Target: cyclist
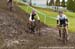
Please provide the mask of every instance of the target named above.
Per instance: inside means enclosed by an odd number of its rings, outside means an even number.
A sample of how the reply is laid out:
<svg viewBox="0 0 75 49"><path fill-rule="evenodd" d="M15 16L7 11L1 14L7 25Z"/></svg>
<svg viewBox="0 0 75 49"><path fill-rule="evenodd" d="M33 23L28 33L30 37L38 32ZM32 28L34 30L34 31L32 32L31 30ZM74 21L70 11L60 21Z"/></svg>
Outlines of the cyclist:
<svg viewBox="0 0 75 49"><path fill-rule="evenodd" d="M39 22L40 20L40 19L38 15L35 10L32 10L31 14L30 12L29 23L31 25L33 25L34 23L34 26L36 22L35 21L35 16L38 20ZM34 29L35 28L31 28L32 31L35 32ZM33 26L31 26L31 27L32 27Z"/></svg>
<svg viewBox="0 0 75 49"><path fill-rule="evenodd" d="M59 36L61 40L62 36L60 35L62 35L61 31L61 27L64 27L66 31L67 35L67 40L69 40L68 35L68 19L66 15L64 15L63 11L59 11L59 15L57 17L57 26L59 30Z"/></svg>
<svg viewBox="0 0 75 49"><path fill-rule="evenodd" d="M13 5L13 0L7 0L7 4L10 11L12 11Z"/></svg>

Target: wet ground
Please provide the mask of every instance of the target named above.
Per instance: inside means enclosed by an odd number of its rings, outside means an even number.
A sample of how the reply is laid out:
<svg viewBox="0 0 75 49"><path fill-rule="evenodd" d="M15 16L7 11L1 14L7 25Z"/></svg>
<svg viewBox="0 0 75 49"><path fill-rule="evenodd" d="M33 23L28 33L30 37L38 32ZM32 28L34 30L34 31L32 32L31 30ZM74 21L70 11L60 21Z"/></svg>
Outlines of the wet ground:
<svg viewBox="0 0 75 49"><path fill-rule="evenodd" d="M52 49L53 47L71 47L69 48L62 48L65 49L75 49L74 46L75 48L75 33L69 33L70 35L70 39L65 46L62 41L58 40L58 36L59 38L58 34L58 30L57 29L48 27L42 23L41 24L41 29L40 30L41 36L40 36L37 34L32 34L26 31L27 29L27 25L29 14L28 14L20 9L20 8L15 5L14 8L13 12L10 12L7 8L5 4L6 4L6 1L4 0L1 1L3 2L0 2L0 49ZM4 6L1 5L4 4ZM57 48L59 49L61 48Z"/></svg>

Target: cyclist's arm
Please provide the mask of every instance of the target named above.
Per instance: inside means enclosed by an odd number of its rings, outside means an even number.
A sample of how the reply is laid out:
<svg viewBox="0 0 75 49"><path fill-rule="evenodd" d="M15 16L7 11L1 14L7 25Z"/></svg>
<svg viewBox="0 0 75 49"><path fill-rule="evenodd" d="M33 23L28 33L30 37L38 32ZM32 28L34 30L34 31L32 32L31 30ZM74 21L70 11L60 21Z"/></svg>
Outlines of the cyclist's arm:
<svg viewBox="0 0 75 49"><path fill-rule="evenodd" d="M65 16L66 22L66 24L68 24L68 20L67 16Z"/></svg>
<svg viewBox="0 0 75 49"><path fill-rule="evenodd" d="M40 20L40 18L37 13L37 19Z"/></svg>
<svg viewBox="0 0 75 49"><path fill-rule="evenodd" d="M59 20L57 20L57 24L59 24Z"/></svg>
<svg viewBox="0 0 75 49"><path fill-rule="evenodd" d="M66 19L66 22L68 22L68 19Z"/></svg>
<svg viewBox="0 0 75 49"><path fill-rule="evenodd" d="M68 22L68 19L65 15L66 22Z"/></svg>
<svg viewBox="0 0 75 49"><path fill-rule="evenodd" d="M59 25L59 16L57 16L56 21L57 21L57 25Z"/></svg>

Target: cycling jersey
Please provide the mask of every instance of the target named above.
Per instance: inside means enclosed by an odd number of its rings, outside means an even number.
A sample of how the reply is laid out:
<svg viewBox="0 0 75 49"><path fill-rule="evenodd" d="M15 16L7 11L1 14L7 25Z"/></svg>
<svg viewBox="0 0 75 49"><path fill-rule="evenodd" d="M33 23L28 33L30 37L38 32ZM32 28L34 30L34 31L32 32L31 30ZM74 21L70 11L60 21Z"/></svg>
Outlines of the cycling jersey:
<svg viewBox="0 0 75 49"><path fill-rule="evenodd" d="M32 18L30 19L34 20L36 15L37 14L32 14Z"/></svg>
<svg viewBox="0 0 75 49"><path fill-rule="evenodd" d="M40 19L38 15L35 14L37 13L31 13L29 19L29 21L35 21L35 17L36 15L39 21Z"/></svg>
<svg viewBox="0 0 75 49"><path fill-rule="evenodd" d="M63 14L62 16L58 15L57 18L57 23L61 24L59 25L64 25L65 27L67 20L68 22L68 18Z"/></svg>

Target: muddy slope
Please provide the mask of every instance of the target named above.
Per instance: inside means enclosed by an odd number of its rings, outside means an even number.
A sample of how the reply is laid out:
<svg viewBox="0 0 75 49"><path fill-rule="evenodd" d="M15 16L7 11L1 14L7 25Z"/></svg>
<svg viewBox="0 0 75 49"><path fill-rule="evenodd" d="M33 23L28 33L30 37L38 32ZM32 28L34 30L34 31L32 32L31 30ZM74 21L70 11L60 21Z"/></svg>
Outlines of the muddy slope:
<svg viewBox="0 0 75 49"><path fill-rule="evenodd" d="M40 31L42 35L40 36L36 35L38 34L33 35L35 34L31 34L26 31L27 29L27 25L29 14L25 12L18 7L17 6L16 4L14 7L14 8L13 12L11 12L7 9L6 0L1 0L0 3L0 49L40 49L40 47L64 47L65 46L70 47L74 47L75 45L75 34L74 33L70 33L70 39L66 45L63 44L62 41L58 40L58 31L56 29L47 27L43 24L41 22L42 27L41 27ZM44 48L47 49L49 48Z"/></svg>

